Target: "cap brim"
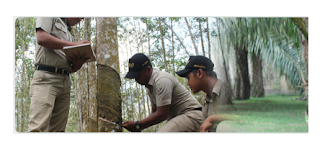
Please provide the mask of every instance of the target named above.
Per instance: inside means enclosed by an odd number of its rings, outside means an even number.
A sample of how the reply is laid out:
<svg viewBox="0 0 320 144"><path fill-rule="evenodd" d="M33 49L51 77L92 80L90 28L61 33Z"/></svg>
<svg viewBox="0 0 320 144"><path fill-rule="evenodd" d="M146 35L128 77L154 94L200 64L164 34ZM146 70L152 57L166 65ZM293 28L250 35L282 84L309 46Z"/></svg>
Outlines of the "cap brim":
<svg viewBox="0 0 320 144"><path fill-rule="evenodd" d="M175 73L181 77L186 77L188 73L189 72L193 69L186 69L182 70Z"/></svg>
<svg viewBox="0 0 320 144"><path fill-rule="evenodd" d="M135 78L139 75L141 71L130 71L126 74L125 78L127 78L131 79Z"/></svg>

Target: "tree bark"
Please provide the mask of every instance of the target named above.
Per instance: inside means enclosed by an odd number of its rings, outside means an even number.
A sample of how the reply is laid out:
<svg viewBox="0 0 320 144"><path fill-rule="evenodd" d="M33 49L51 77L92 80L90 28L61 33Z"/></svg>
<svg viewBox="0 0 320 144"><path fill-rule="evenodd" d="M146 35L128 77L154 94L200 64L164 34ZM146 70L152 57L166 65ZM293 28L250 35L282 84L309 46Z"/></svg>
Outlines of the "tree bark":
<svg viewBox="0 0 320 144"><path fill-rule="evenodd" d="M98 80L97 85L98 117L98 132L107 132L114 131L121 132L123 128L117 129L115 124L108 122L109 121L114 122L122 121L121 100L120 90L120 86L121 80L120 82L119 67L119 59L117 37L117 27L116 18L97 18L97 70L98 74L97 78ZM107 121L103 121L102 119L106 119Z"/></svg>
<svg viewBox="0 0 320 144"><path fill-rule="evenodd" d="M241 100L240 93L241 90L240 89L241 82L240 79L240 73L239 68L236 68L235 84L235 89L234 87L235 93L235 99L237 100Z"/></svg>
<svg viewBox="0 0 320 144"><path fill-rule="evenodd" d="M303 54L304 60L306 64L306 71L305 71L307 78L306 76L306 80L303 80L304 83L302 85L304 89L304 98L301 99L308 99L308 39L302 40L302 34L304 35L308 35L308 18L306 17L307 18L302 18L303 22L300 22L299 33L299 38L303 47Z"/></svg>
<svg viewBox="0 0 320 144"><path fill-rule="evenodd" d="M205 52L203 40L202 34L201 21L201 17L199 17L199 23L200 37L201 43L203 56L205 56Z"/></svg>
<svg viewBox="0 0 320 144"><path fill-rule="evenodd" d="M96 62L88 62L87 65L87 73L88 91L88 126L87 131L90 132L96 132L98 131L97 126L98 121L97 112L97 77L96 66ZM86 18L85 20L86 38L89 42L91 39L91 18ZM96 41L92 43L94 53L96 53L96 49L97 45Z"/></svg>
<svg viewBox="0 0 320 144"><path fill-rule="evenodd" d="M172 75L175 76L175 55L174 40L173 36L174 38L173 33L173 32L171 32L171 36L172 40L171 39L172 49L172 54L173 52L172 57L172 62L173 66ZM172 24L172 19L171 21L171 25L170 29L172 30L173 25Z"/></svg>
<svg viewBox="0 0 320 144"><path fill-rule="evenodd" d="M242 100L246 100L250 98L250 81L249 77L248 64L247 55L248 53L246 49L238 46L235 47L236 56L237 54L236 59L237 67L238 67L240 74L240 99Z"/></svg>
<svg viewBox="0 0 320 144"><path fill-rule="evenodd" d="M258 50L257 54L254 53L256 52L252 52L252 85L251 96L256 97L264 97L264 87L263 83L262 66L262 61L260 55L260 51L262 50Z"/></svg>
<svg viewBox="0 0 320 144"><path fill-rule="evenodd" d="M158 20L159 26L161 37L162 50L164 63L165 71L168 72L167 64L165 51L164 38L163 39L164 36L161 24L161 19L159 16Z"/></svg>
<svg viewBox="0 0 320 144"><path fill-rule="evenodd" d="M209 30L208 17L206 19L207 28L207 32L208 46L208 55L209 53L208 58L211 59L211 53L210 40L210 36L209 32L210 34Z"/></svg>
<svg viewBox="0 0 320 144"><path fill-rule="evenodd" d="M22 81L21 94L21 125L20 132L23 132L24 130L24 104L25 90L26 92L25 87L26 83L25 76L26 78L25 69L25 49L26 43L25 45L25 40L23 40L22 43L21 47L22 49L22 78L21 83ZM25 38L26 29L27 25L26 18L22 19L24 20L23 25L24 23L24 28L23 32L22 37Z"/></svg>
<svg viewBox="0 0 320 144"><path fill-rule="evenodd" d="M186 17L183 19L185 19L188 29L192 42L193 45L195 50L196 55L200 55L198 53L198 50L195 44L193 36L191 32L191 29L189 25Z"/></svg>
<svg viewBox="0 0 320 144"><path fill-rule="evenodd" d="M82 132L83 124L82 125L83 121L83 115L82 108L83 110L82 105L83 107L82 97L81 88L79 84L82 82L80 82L81 80L79 70L77 70L79 71L74 74L75 81L74 79L75 85L75 96L77 105L78 113L78 118L79 116L78 123L79 131ZM76 25L72 28L72 32L74 36L74 40L76 41L80 41L80 33L77 27L78 26L80 25Z"/></svg>
<svg viewBox="0 0 320 144"><path fill-rule="evenodd" d="M148 17L146 20L146 30L147 34L148 48L148 55L149 59L151 59L150 46L149 30L148 25ZM150 110L150 106L148 96L147 97L147 101L148 115L151 113Z"/></svg>
<svg viewBox="0 0 320 144"><path fill-rule="evenodd" d="M86 63L75 73L77 77L77 86L79 87L77 95L78 95L79 99L81 102L81 106L79 118L80 120L80 132L87 132L88 130L88 108L89 108L88 104L88 100L87 79L86 80L87 72L87 65ZM85 19L85 25L83 38L89 41L91 41L87 39L88 37L89 36L85 33L88 33L88 28L87 24L88 19ZM81 40L79 36L77 40L78 41L80 41ZM79 32L78 35L80 35Z"/></svg>

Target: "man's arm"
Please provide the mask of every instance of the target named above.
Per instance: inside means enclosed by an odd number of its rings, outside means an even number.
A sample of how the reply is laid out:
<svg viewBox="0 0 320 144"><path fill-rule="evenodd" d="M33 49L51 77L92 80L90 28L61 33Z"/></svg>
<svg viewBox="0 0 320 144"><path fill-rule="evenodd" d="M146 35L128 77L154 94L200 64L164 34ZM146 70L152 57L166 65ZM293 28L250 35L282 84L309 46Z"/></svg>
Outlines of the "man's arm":
<svg viewBox="0 0 320 144"><path fill-rule="evenodd" d="M156 108L156 111L146 118L140 121L139 120L140 127L141 125L141 130L151 126L159 123L167 119L168 113L169 113L170 105L165 105L167 106L161 106Z"/></svg>
<svg viewBox="0 0 320 144"><path fill-rule="evenodd" d="M131 121L123 122L122 125L124 127L130 131L140 131L146 128L159 123L167 119L168 113L169 113L170 105L165 105L167 106L161 106L156 108L156 110L153 108L151 109L156 111L154 112L146 118L138 122L141 127L139 130L136 130L135 126L135 122L133 121Z"/></svg>
<svg viewBox="0 0 320 144"><path fill-rule="evenodd" d="M225 115L214 114L210 116L203 122L203 123L200 128L200 132L206 132L210 131L213 127L214 122L215 123L219 123L225 120L229 119L229 116Z"/></svg>
<svg viewBox="0 0 320 144"><path fill-rule="evenodd" d="M87 43L91 43L90 42L85 40L74 43L69 41L59 39L49 34L45 31L40 28L38 28L36 32L37 37L37 41L39 45L43 46L50 49L61 49L66 46L73 46ZM67 57L68 60L72 62L73 66L72 67L72 72L75 72L80 69L84 62L85 63L89 58L90 57L85 57L86 55L85 53L80 55L78 52L77 56L75 53L73 57Z"/></svg>
<svg viewBox="0 0 320 144"><path fill-rule="evenodd" d="M57 38L49 34L45 31L40 28L39 27L36 31L37 41L38 44L47 48L52 49L61 49L65 46L73 46L78 44L76 43L75 43L68 41ZM82 43L84 44L83 41Z"/></svg>

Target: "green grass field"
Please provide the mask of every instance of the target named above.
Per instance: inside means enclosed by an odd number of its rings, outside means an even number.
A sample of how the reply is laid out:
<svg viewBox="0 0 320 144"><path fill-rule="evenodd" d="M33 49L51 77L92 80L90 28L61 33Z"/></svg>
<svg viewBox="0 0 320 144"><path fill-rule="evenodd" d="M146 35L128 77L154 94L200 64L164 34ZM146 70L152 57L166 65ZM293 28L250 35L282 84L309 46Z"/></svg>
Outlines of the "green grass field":
<svg viewBox="0 0 320 144"><path fill-rule="evenodd" d="M299 96L275 95L270 95L263 98L250 98L250 100L241 101L233 100L236 111L232 114L236 120L232 121L224 121L218 125L217 132L308 132L308 127L305 120L305 110L307 109L307 105L308 101L299 101L294 99L299 98Z"/></svg>

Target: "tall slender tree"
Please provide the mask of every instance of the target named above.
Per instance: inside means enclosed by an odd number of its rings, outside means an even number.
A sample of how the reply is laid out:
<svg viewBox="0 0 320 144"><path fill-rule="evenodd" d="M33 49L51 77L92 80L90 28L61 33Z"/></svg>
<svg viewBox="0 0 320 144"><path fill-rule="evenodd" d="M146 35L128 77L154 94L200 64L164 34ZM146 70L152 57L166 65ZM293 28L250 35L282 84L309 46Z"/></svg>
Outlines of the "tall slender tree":
<svg viewBox="0 0 320 144"><path fill-rule="evenodd" d="M193 46L194 46L196 56L197 55L199 55L197 47L194 40L194 37L191 31L191 26L190 26L186 17L184 17L186 23L189 33L190 36L192 41Z"/></svg>
<svg viewBox="0 0 320 144"><path fill-rule="evenodd" d="M158 21L159 27L161 39L162 51L164 63L164 67L166 72L169 72L167 66L166 54L164 40L164 34L161 22L161 18L159 16Z"/></svg>
<svg viewBox="0 0 320 144"><path fill-rule="evenodd" d="M207 37L208 41L207 39L208 43L208 58L211 59L211 53L210 40L210 36L209 32L210 34L209 30L210 32L209 27L208 17L206 18L206 22L207 30L206 28Z"/></svg>

